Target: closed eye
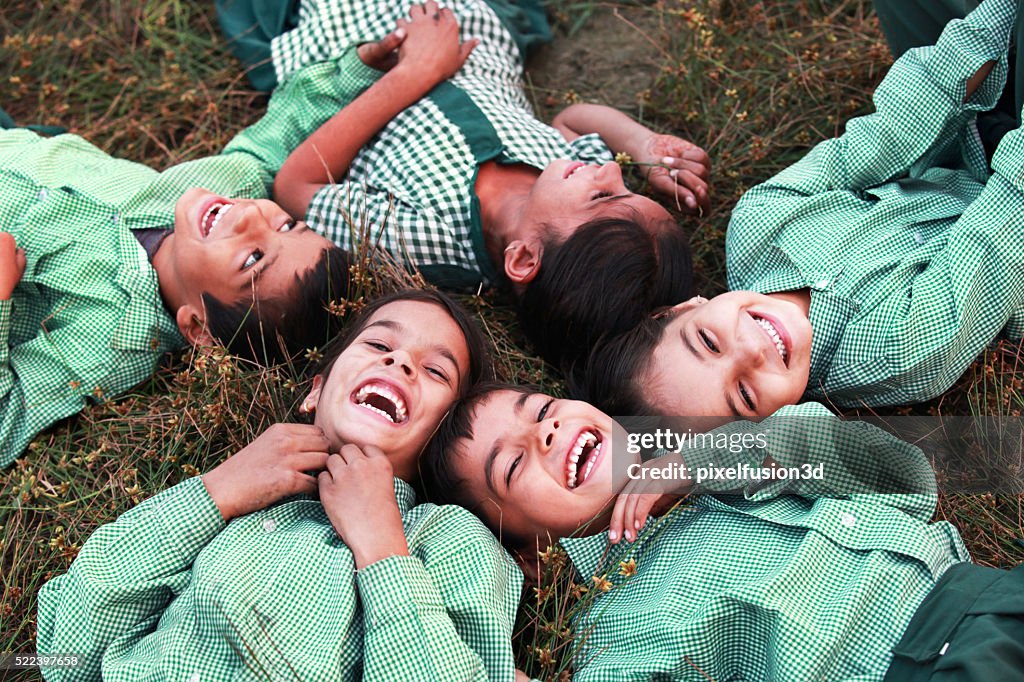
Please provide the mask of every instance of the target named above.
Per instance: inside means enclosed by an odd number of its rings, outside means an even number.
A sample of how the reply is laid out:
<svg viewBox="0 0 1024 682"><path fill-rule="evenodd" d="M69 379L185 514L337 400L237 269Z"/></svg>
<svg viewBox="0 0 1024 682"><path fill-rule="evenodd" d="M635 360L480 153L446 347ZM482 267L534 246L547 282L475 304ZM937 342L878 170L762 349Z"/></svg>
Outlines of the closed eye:
<svg viewBox="0 0 1024 682"><path fill-rule="evenodd" d="M370 347L382 352L390 352L390 347L383 343L375 341L365 341L366 345L370 346Z"/></svg>
<svg viewBox="0 0 1024 682"><path fill-rule="evenodd" d="M516 469L517 469L523 458L523 454L521 454L515 458L510 466L506 475L506 490L510 486L512 477Z"/></svg>
<svg viewBox="0 0 1024 682"><path fill-rule="evenodd" d="M264 253L260 250L256 249L245 260L241 269L244 270L252 267L264 257Z"/></svg>
<svg viewBox="0 0 1024 682"><path fill-rule="evenodd" d="M738 385L740 395L743 401L746 405L752 412L756 412L756 407L750 395L742 383Z"/></svg>
<svg viewBox="0 0 1024 682"><path fill-rule="evenodd" d="M445 383L450 385L450 380L447 374L438 368L434 367L427 367L426 370L433 375L441 379Z"/></svg>
<svg viewBox="0 0 1024 682"><path fill-rule="evenodd" d="M720 353L719 349L715 343L711 339L704 329L699 329L698 333L701 339L704 344L711 352L716 353Z"/></svg>
<svg viewBox="0 0 1024 682"><path fill-rule="evenodd" d="M537 422L541 422L545 417L550 407L553 403L555 399L550 399L543 405L539 412L537 416Z"/></svg>
<svg viewBox="0 0 1024 682"><path fill-rule="evenodd" d="M605 191L599 191L591 194L591 200L594 201L603 198L611 197L613 193Z"/></svg>

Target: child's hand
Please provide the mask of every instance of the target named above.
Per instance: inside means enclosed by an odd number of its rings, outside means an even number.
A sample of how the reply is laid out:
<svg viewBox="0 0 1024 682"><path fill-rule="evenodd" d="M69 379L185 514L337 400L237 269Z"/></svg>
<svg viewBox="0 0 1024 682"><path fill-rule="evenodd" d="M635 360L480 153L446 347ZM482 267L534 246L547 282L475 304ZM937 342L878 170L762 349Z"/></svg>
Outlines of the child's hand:
<svg viewBox="0 0 1024 682"><path fill-rule="evenodd" d="M666 511L690 491L690 481L680 481L670 484L664 480L645 477L640 477L629 481L622 491L616 498L609 527L609 540L614 544L624 537L628 541L633 541L646 523L651 514L657 515ZM649 461L650 466L663 466L672 458L681 464L683 460L674 454Z"/></svg>
<svg viewBox="0 0 1024 682"><path fill-rule="evenodd" d="M402 19L398 21L399 29L407 34L399 48L398 69L407 70L410 74L432 86L453 76L462 66L479 41L474 39L461 44L459 38L459 28L453 12L447 8L441 9L434 0L429 0L421 5L411 7L409 20Z"/></svg>
<svg viewBox="0 0 1024 682"><path fill-rule="evenodd" d="M13 236L7 233L0 232L0 300L9 300L15 288L20 281L25 271L26 261L24 250L17 247Z"/></svg>
<svg viewBox="0 0 1024 682"><path fill-rule="evenodd" d="M300 493L313 494L316 490L316 478L304 472L320 470L326 466L330 444L320 428L312 425L279 423L271 426L249 445L202 477L204 485L226 521L261 509L283 498Z"/></svg>
<svg viewBox="0 0 1024 682"><path fill-rule="evenodd" d="M381 450L372 446L361 449L354 445L345 445L339 454L330 456L326 470L319 475L318 480L321 501L334 529L352 552L357 570L361 569L379 560L395 555L409 555L401 517L394 491L393 469L390 462Z"/></svg>
<svg viewBox="0 0 1024 682"><path fill-rule="evenodd" d="M704 150L691 142L678 137L669 135L651 134L639 146L639 155L634 161L655 165L649 168L647 178L652 187L661 194L675 199L679 209L689 213L706 213L710 207L708 188L708 182L710 171L710 158Z"/></svg>

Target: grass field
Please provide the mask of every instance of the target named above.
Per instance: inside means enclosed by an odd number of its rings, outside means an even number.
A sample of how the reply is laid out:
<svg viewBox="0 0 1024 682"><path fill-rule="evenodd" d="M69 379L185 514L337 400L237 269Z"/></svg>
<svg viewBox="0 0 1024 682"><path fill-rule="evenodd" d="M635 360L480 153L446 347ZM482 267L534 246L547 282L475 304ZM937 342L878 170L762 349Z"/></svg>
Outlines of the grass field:
<svg viewBox="0 0 1024 682"><path fill-rule="evenodd" d="M870 110L870 93L892 61L867 0L666 1L614 5L560 0L551 3L557 41L530 66L536 107L549 117L561 104L577 100L615 103L656 129L687 137L704 146L713 158L713 209L700 219L680 219L693 235L699 290L707 296L725 289L723 237L734 201L745 190L800 157L814 142L841 132L845 119ZM49 577L64 572L91 531L156 492L216 465L273 422L293 417L304 386L297 367L253 368L228 357L185 354L169 359L159 374L127 396L105 402L37 437L23 458L0 474L0 652L34 651L36 591ZM219 151L237 130L259 117L266 99L250 89L219 36L211 4L182 0L157 0L143 4L121 0L9 0L0 9L0 105L20 123L64 126L111 153L160 168ZM573 644L568 624L579 595L558 552L546 556L547 579L525 599L517 645L520 665L538 676L566 678ZM1020 346L1002 342L989 348L949 393L927 404L886 412L940 415L1019 415L1024 403ZM944 498L938 515L957 524L978 564L1011 567L1024 561L1024 499L1011 497L961 495ZM559 378L523 345L508 303L495 293L466 299L493 338L507 378L562 390ZM571 82L550 61L584 53ZM625 59L638 77L627 77L616 68ZM600 71L611 75L601 82L589 76Z"/></svg>

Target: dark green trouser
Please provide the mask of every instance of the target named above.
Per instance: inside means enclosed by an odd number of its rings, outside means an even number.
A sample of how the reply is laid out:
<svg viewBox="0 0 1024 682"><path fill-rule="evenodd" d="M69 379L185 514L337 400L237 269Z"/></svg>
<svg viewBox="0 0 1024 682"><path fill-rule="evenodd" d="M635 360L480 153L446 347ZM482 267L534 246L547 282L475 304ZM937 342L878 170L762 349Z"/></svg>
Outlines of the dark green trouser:
<svg viewBox="0 0 1024 682"><path fill-rule="evenodd" d="M893 650L894 657L883 682L1019 682L1024 680L1024 564L1011 571L987 568L966 563L953 566L942 577L916 611L901 640Z"/></svg>
<svg viewBox="0 0 1024 682"><path fill-rule="evenodd" d="M979 4L979 0L872 0L894 58L898 57L912 47L935 44L947 22L955 18L963 18ZM1002 137L1008 130L1019 127L1021 121L1021 111L1024 104L1024 49L1011 48L1009 77L1002 97L992 113L979 116L978 127L989 158ZM1015 47L1024 45L1024 0L1018 0L1019 9L1016 29L1013 41Z"/></svg>

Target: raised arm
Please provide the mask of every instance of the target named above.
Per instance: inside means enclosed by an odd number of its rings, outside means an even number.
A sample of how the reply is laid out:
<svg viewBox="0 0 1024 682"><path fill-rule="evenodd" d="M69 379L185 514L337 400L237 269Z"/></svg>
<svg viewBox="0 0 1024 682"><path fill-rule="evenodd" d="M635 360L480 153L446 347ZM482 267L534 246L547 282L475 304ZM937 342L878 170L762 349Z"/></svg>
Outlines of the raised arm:
<svg viewBox="0 0 1024 682"><path fill-rule="evenodd" d="M1016 14L1016 2L1009 0L987 0L964 19L950 21L936 45L910 50L896 62L874 93L875 113L850 120L843 135L820 143L801 160L745 194L737 207L733 222L748 218L755 223L764 216L757 210L761 204L836 190L863 190L908 174L914 166L927 168L954 148L959 132L975 112L992 109L1001 94L1007 71L1007 52Z"/></svg>
<svg viewBox="0 0 1024 682"><path fill-rule="evenodd" d="M561 111L552 122L552 126L559 130L569 142L584 134L597 133L614 152L626 152L634 162L647 165L647 177L652 187L664 196L678 199L687 212L709 209L708 181L710 170L710 159L705 151L691 142L675 136L657 134L620 111L602 105L586 104L574 104Z"/></svg>
<svg viewBox="0 0 1024 682"><path fill-rule="evenodd" d="M364 680L420 679L453 680L511 680L515 671L511 651L512 625L522 579L488 531L469 513L459 508L437 508L427 528L417 528L415 537L431 551L426 560L409 554L403 522L396 500L392 468L386 456L378 448L347 445L329 460L327 470L319 476L320 498L334 528L352 552L357 572L357 585L364 610ZM434 571L428 570L425 560L434 565Z"/></svg>
<svg viewBox="0 0 1024 682"><path fill-rule="evenodd" d="M434 0L429 0L424 5L412 7L410 20L399 26L406 34L399 49L398 63L353 102L335 115L315 132L288 157L274 181L274 198L293 215L304 215L311 199L321 187L344 177L350 164L364 144L396 115L428 93L437 84L450 77L460 68L476 44L475 40L460 45L457 21L450 9L439 9Z"/></svg>

